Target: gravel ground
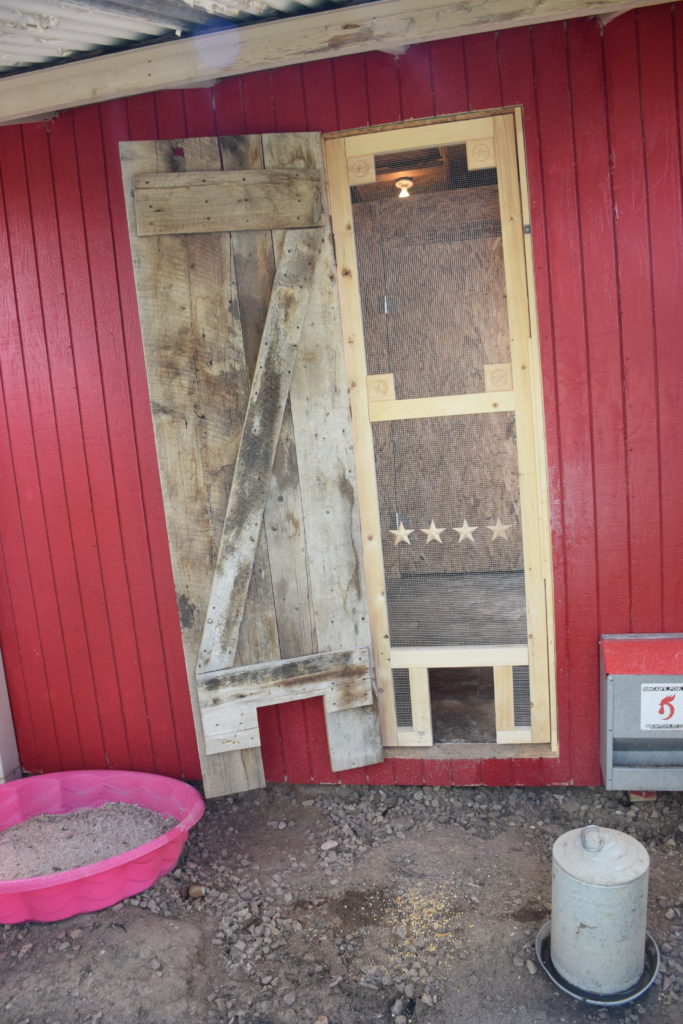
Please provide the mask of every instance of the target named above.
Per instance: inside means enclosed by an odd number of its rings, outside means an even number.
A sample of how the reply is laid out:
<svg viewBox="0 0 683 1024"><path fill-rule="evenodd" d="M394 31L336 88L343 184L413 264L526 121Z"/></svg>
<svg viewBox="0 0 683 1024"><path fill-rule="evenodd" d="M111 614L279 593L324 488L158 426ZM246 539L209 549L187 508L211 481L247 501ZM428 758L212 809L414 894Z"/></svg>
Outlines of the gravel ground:
<svg viewBox="0 0 683 1024"><path fill-rule="evenodd" d="M631 803L626 794L594 789L295 787L277 785L260 792L210 801L177 869L151 889L112 908L65 922L3 926L0 930L1 1024L170 1024L196 1020L205 1024L456 1024L556 1024L603 1020L679 1024L683 1018L683 795L660 794L655 803ZM628 832L645 844L651 856L649 929L660 946L663 967L652 989L634 1005L607 1009L581 1004L557 990L537 965L533 944L540 925L550 917L551 845L565 831L590 822Z"/></svg>

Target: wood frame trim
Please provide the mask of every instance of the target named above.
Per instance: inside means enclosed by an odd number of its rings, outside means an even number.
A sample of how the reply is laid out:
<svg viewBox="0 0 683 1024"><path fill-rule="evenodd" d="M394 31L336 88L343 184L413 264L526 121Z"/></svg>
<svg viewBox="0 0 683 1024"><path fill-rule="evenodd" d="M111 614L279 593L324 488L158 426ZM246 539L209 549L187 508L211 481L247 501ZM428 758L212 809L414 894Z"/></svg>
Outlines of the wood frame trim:
<svg viewBox="0 0 683 1024"><path fill-rule="evenodd" d="M369 400L369 412L371 422L402 420L418 418L429 418L498 412L515 411L515 392L493 392L441 396L413 399L405 399Z"/></svg>
<svg viewBox="0 0 683 1024"><path fill-rule="evenodd" d="M399 727L397 731L397 741L399 746L420 747L431 747L433 743L432 725L428 667L414 666L408 669L411 706L413 723L412 728Z"/></svg>
<svg viewBox="0 0 683 1024"><path fill-rule="evenodd" d="M397 730L393 702L383 696L393 692L392 668L420 669L487 665L511 671L514 664L532 666L532 729L517 729L502 708L498 742L549 744L557 751L554 627L551 554L543 402L530 237L523 229L530 221L521 109L508 107L503 112L457 119L435 119L423 124L327 135L325 145L332 218L338 257L338 275L347 361L355 450L364 452L363 466L359 468L359 497L373 646L378 635L382 637L375 650L384 746L406 746L409 730ZM354 237L348 177L348 158L441 143L445 132L452 143L489 134L481 125L489 126L496 150L514 391L413 400L369 400ZM524 440L518 446L520 474L535 481L535 486L526 488L522 508L527 606L535 607L536 632L529 636L529 646L437 648L388 648L388 621L371 427L372 422L433 415L466 414L468 401L475 411L510 410L516 413Z"/></svg>
<svg viewBox="0 0 683 1024"><path fill-rule="evenodd" d="M340 300L340 309L351 414L353 449L368 452L367 457L356 465L357 487L370 627L378 697L382 741L385 746L397 745L397 727L393 691L393 679L389 653L388 607L385 594L381 531L376 495L375 467L371 425L368 414L367 374L360 293L356 283L358 274L348 176L348 168L344 137L326 140L324 145L331 219L337 258L337 278Z"/></svg>
<svg viewBox="0 0 683 1024"><path fill-rule="evenodd" d="M524 666L529 664L528 648L524 645L490 646L472 646L450 647L391 647L390 654L392 667L396 669L409 669L413 667L442 668L513 666Z"/></svg>
<svg viewBox="0 0 683 1024"><path fill-rule="evenodd" d="M418 5L415 0L381 0L344 9L319 12L205 34L200 48L193 37L136 48L10 76L0 81L0 123L12 123L60 110L158 90L213 84L217 79L344 55L376 50L395 54L416 43L587 16L612 16L625 10L624 0L546 0L519 4L518 0L482 0L475 4L455 4L450 0L434 0ZM638 7L654 6L662 0L639 0Z"/></svg>
<svg viewBox="0 0 683 1024"><path fill-rule="evenodd" d="M545 462L544 435L538 436L543 423L542 406L538 405L541 372L538 346L532 337L528 284L529 270L524 243L524 224L518 163L522 159L523 149L518 153L519 137L514 115L504 114L493 122L501 222L513 387L516 397L517 454L520 478L534 481L534 486L520 488L520 516L522 527L526 600L527 608L535 610L530 617L535 625L528 637L531 690L531 729L533 742L548 743L551 737L550 710L550 670L547 641L549 613L546 586L549 546L549 521L544 519L539 495L546 478L539 473Z"/></svg>
<svg viewBox="0 0 683 1024"><path fill-rule="evenodd" d="M530 376L530 399L532 403L536 440L538 447L536 465L539 521L545 526L541 530L541 549L540 553L543 577L545 581L546 625L546 645L548 661L550 732L549 742L553 751L559 750L557 714L556 655L554 602L554 583L550 526L549 483L546 450L545 412L542 385L541 364L532 235L530 231L523 234L529 321L529 355L535 360L534 371ZM522 109L518 106L513 109L518 160L519 191L521 199L523 224L531 226L531 216Z"/></svg>

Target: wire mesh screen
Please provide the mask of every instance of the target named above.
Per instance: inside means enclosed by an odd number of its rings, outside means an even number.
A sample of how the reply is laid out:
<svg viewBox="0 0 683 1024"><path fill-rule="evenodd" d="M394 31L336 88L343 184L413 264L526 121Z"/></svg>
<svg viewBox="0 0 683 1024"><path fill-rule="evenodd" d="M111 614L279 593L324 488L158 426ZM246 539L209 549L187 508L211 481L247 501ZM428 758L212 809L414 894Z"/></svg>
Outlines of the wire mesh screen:
<svg viewBox="0 0 683 1024"><path fill-rule="evenodd" d="M354 223L360 275L369 375L392 372L397 399L507 390L506 370L510 361L499 206L494 170L468 172L464 145L379 157L378 184L354 188ZM393 185L400 171L414 183L409 197L400 201Z"/></svg>
<svg viewBox="0 0 683 1024"><path fill-rule="evenodd" d="M457 573L387 579L386 584L391 642L393 646L480 646L525 644L527 639L524 581L523 572L465 574Z"/></svg>
<svg viewBox="0 0 683 1024"><path fill-rule="evenodd" d="M513 699L514 723L516 727L530 727L531 719L530 675L528 666L513 666Z"/></svg>
<svg viewBox="0 0 683 1024"><path fill-rule="evenodd" d="M393 681L394 697L396 716L396 720L398 728L412 728L413 724L412 707L412 702L409 679L409 673L407 669L395 669L393 672Z"/></svg>
<svg viewBox="0 0 683 1024"><path fill-rule="evenodd" d="M377 183L354 187L354 223L369 375L391 375L396 400L512 389L501 231L495 170L468 171L465 145L391 154L376 158ZM512 411L433 417L429 416L373 423L373 438L392 646L441 646L527 643L515 417ZM394 183L401 175L413 181L409 197L399 198Z"/></svg>

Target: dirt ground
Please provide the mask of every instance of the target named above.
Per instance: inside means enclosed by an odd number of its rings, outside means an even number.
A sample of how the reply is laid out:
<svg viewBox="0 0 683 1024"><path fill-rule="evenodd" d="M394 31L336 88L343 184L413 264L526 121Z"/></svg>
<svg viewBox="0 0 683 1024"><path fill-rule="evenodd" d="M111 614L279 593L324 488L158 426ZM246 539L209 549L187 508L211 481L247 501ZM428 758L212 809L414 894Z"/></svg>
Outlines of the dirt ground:
<svg viewBox="0 0 683 1024"><path fill-rule="evenodd" d="M683 794L660 794L655 803L630 803L626 794L584 789L482 789L290 787L278 785L256 793L210 801L204 819L194 828L178 868L151 889L112 908L63 922L0 926L1 1024L176 1024L193 1020L205 1024L513 1024L600 1021L681 1024L683 1013ZM662 952L662 970L649 992L633 1005L606 1009L579 1003L557 989L537 965L533 940L550 913L551 855L553 841L566 830L591 822L629 832L644 843L651 856L649 927Z"/></svg>

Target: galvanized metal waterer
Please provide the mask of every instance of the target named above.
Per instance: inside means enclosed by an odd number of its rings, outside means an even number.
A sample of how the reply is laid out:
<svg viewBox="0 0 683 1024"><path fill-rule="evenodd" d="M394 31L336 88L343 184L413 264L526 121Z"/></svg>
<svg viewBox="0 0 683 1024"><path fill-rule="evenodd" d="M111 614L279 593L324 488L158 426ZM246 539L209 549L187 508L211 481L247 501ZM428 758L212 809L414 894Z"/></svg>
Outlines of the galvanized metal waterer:
<svg viewBox="0 0 683 1024"><path fill-rule="evenodd" d="M636 839L616 830L590 825L567 832L558 838L553 846L552 907L551 921L542 928L537 939L537 952L542 965L555 983L574 997L598 1004L611 1005L630 1001L645 991L654 980L659 966L659 955L655 944L646 931L649 854Z"/></svg>

